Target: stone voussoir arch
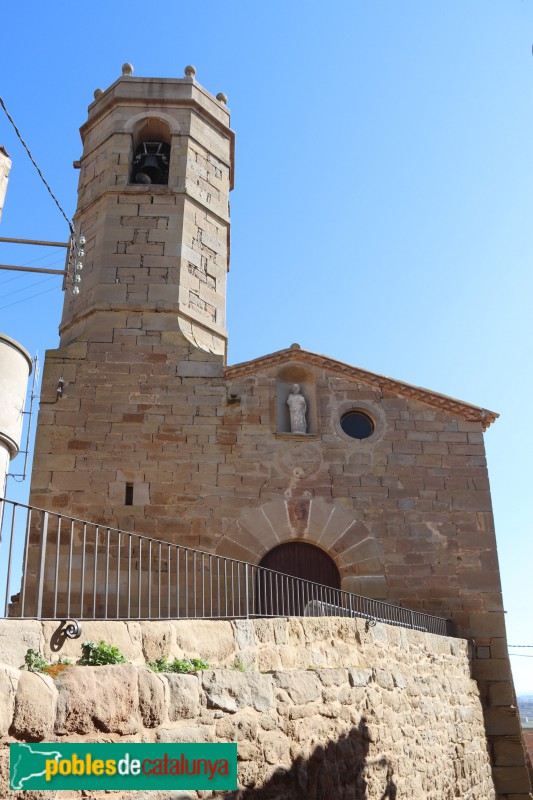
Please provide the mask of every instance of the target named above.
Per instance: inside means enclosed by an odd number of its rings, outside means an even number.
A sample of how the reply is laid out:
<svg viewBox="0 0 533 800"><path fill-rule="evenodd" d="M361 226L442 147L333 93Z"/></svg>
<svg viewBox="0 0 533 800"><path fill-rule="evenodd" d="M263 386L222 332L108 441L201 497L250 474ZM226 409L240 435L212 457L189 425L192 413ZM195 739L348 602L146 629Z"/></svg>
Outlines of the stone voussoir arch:
<svg viewBox="0 0 533 800"><path fill-rule="evenodd" d="M133 133L141 123L147 120L159 120L163 122L168 126L171 136L180 134L180 127L176 118L169 114L157 110L152 112L148 111L136 114L128 119L124 126L124 133Z"/></svg>
<svg viewBox="0 0 533 800"><path fill-rule="evenodd" d="M386 585L384 559L382 547L372 532L349 511L340 504L321 497L305 499L278 498L255 508L247 508L237 519L233 521L219 541L216 550L217 555L240 560L257 565L269 551L281 544L292 541L308 542L322 549L333 559L340 573L342 589L374 597L386 597Z"/></svg>

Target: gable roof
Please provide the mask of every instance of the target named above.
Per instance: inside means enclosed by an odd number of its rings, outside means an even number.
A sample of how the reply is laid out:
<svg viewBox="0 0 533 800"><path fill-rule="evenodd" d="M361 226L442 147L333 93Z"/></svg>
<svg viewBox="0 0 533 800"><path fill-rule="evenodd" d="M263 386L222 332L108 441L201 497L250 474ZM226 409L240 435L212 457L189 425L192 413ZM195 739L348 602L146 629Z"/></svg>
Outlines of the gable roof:
<svg viewBox="0 0 533 800"><path fill-rule="evenodd" d="M361 382L382 390L389 390L400 396L416 399L429 405L458 415L469 421L478 421L482 423L484 431L500 414L436 392L350 365L331 358L298 348L291 347L277 352L231 366L225 367L225 377L229 380L256 374L258 371L289 363L298 363L327 370L352 380Z"/></svg>

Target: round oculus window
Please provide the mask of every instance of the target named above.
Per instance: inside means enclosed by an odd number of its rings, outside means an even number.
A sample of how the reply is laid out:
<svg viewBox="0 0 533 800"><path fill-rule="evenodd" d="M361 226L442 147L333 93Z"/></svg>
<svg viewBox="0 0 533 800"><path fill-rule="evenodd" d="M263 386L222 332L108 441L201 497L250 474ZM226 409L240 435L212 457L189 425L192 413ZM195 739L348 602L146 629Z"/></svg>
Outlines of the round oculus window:
<svg viewBox="0 0 533 800"><path fill-rule="evenodd" d="M340 423L344 433L353 438L361 440L370 437L374 431L374 424L371 418L361 411L350 411L342 416Z"/></svg>

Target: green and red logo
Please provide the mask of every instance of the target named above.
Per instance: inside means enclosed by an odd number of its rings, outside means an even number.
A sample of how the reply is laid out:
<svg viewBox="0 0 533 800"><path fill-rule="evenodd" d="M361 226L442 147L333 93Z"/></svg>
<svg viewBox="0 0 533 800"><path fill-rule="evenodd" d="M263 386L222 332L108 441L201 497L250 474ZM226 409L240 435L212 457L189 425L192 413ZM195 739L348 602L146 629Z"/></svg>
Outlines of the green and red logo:
<svg viewBox="0 0 533 800"><path fill-rule="evenodd" d="M237 743L182 744L98 743L55 743L21 744L10 744L10 788L15 791L28 790L85 790L140 789L145 790L192 789L233 790L237 788Z"/></svg>

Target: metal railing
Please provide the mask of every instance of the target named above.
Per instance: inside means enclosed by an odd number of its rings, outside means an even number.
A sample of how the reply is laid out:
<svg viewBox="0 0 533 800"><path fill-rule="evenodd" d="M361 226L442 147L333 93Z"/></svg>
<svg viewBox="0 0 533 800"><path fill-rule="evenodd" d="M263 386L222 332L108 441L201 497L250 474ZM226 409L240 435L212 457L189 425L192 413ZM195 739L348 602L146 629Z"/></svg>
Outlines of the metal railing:
<svg viewBox="0 0 533 800"><path fill-rule="evenodd" d="M248 563L13 502L0 499L3 536L0 540L0 561L5 571L4 616L45 619L129 619L234 618L308 616L339 616L364 618L371 624L379 621L398 626L444 635L452 634L448 620L326 586Z"/></svg>

